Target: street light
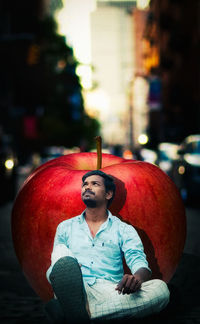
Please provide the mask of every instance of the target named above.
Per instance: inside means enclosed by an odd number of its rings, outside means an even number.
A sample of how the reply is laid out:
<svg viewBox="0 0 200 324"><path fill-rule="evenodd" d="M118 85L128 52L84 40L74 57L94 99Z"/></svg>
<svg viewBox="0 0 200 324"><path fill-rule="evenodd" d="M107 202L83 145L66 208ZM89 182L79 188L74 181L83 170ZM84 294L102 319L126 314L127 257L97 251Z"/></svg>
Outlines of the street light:
<svg viewBox="0 0 200 324"><path fill-rule="evenodd" d="M147 144L148 140L149 140L147 135L145 134L140 134L138 138L138 143L142 145L143 145Z"/></svg>

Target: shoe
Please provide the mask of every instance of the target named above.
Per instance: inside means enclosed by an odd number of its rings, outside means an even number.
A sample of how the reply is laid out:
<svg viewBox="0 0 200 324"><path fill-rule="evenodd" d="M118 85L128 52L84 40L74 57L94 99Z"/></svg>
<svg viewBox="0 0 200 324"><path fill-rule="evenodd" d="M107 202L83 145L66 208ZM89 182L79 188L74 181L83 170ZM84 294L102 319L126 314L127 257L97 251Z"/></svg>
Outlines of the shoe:
<svg viewBox="0 0 200 324"><path fill-rule="evenodd" d="M66 321L70 323L79 324L79 323L83 324L90 323L90 319L86 309L86 296L83 283L82 273L79 265L75 258L69 257L64 257L58 260L53 267L52 271L49 278L55 294L59 302L64 314Z"/></svg>
<svg viewBox="0 0 200 324"><path fill-rule="evenodd" d="M56 299L52 299L47 303L46 303L44 307L44 311L49 322L55 324L64 324L65 322L65 318L64 313L60 305L58 300Z"/></svg>

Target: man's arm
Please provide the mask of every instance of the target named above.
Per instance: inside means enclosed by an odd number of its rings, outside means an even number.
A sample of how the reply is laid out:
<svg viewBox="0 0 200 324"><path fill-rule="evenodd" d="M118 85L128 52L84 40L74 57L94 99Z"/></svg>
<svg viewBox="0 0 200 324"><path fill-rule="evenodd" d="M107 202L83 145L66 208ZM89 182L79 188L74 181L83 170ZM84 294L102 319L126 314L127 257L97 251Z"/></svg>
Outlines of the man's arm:
<svg viewBox="0 0 200 324"><path fill-rule="evenodd" d="M129 274L125 274L122 279L118 284L116 288L117 291L118 289L119 294L128 294L133 293L139 290L140 289L143 282L150 280L151 276L151 272L146 268L139 268L133 275Z"/></svg>
<svg viewBox="0 0 200 324"><path fill-rule="evenodd" d="M147 281L151 279L151 271L150 271L146 268L141 268L137 270L134 274L135 277L142 282L143 282Z"/></svg>
<svg viewBox="0 0 200 324"><path fill-rule="evenodd" d="M122 242L122 249L126 262L132 273L133 274L125 274L122 279L117 285L116 289L120 293L125 294L129 294L137 291L140 289L143 282L149 280L151 277L151 269L149 268L145 253L144 252L144 248L141 240L135 228L130 225L124 225L124 229L121 234Z"/></svg>

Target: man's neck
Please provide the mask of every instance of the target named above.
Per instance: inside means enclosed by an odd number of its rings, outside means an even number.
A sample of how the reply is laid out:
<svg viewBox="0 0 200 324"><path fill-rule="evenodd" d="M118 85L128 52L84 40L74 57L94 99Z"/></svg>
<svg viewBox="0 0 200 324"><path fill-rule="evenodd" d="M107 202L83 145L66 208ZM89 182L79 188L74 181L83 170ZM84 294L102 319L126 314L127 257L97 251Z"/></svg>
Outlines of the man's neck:
<svg viewBox="0 0 200 324"><path fill-rule="evenodd" d="M108 217L108 213L106 208L98 207L100 208L89 208L87 207L85 211L85 220L89 223L102 223L106 221Z"/></svg>

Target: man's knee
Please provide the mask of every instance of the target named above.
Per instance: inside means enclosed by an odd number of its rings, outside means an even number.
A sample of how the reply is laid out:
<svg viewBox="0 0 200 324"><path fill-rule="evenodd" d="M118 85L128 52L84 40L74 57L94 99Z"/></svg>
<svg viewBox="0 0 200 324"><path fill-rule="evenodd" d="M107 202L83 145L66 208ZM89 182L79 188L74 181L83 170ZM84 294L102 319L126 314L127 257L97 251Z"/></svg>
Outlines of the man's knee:
<svg viewBox="0 0 200 324"><path fill-rule="evenodd" d="M163 281L159 279L154 279L153 282L154 288L154 292L152 296L154 296L156 299L159 305L159 308L160 310L167 306L168 302L169 304L170 294L167 284Z"/></svg>

